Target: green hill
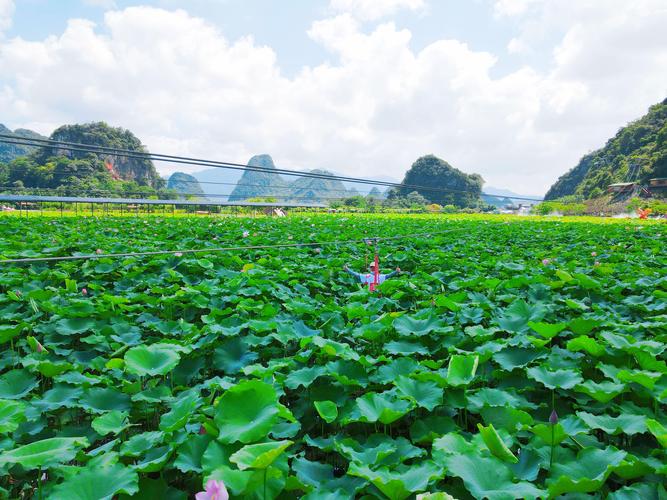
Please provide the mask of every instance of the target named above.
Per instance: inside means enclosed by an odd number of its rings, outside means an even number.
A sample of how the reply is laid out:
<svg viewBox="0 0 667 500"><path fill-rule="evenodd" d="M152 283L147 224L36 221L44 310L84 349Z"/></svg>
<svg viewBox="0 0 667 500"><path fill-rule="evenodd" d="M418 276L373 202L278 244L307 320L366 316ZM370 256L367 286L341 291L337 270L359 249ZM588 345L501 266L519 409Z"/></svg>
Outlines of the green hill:
<svg viewBox="0 0 667 500"><path fill-rule="evenodd" d="M0 142L0 163L8 163L17 158L29 155L37 150L37 147L20 145ZM13 131L2 124L0 124L0 134L5 134L15 136L18 138L26 138L31 139L35 138L42 139L46 139L46 137L27 129L17 129Z"/></svg>
<svg viewBox="0 0 667 500"><path fill-rule="evenodd" d="M163 188L165 183L156 170L151 160L142 158L72 151L54 146L48 146L39 149L35 154L35 160L42 165L54 157L59 157L63 156L75 160L82 160L90 162L91 166L104 166L105 161L111 160L113 164L113 169L122 180L133 181L142 186L148 186L154 188ZM129 150L138 153L147 153L148 151L138 138L130 131L122 128L112 127L103 122L95 122L84 124L66 125L58 128L51 134L50 139L58 141L72 142L96 146Z"/></svg>
<svg viewBox="0 0 667 500"><path fill-rule="evenodd" d="M302 203L320 203L329 201L334 198L343 198L347 196L348 191L341 181L335 180L316 178L302 177L298 177L290 183L290 199L295 202ZM325 170L316 169L311 171L312 173L326 175L335 175L330 172Z"/></svg>
<svg viewBox="0 0 667 500"><path fill-rule="evenodd" d="M245 171L229 197L229 201L243 201L251 198L264 197L270 197L282 200L289 198L290 192L288 183L279 175L274 173L257 171ZM270 171L276 168L270 155L266 154L253 156L248 163L248 165L261 168Z"/></svg>
<svg viewBox="0 0 667 500"><path fill-rule="evenodd" d="M552 200L571 195L577 195L587 198L597 197L605 192L609 184L621 182L638 182L644 185L650 179L656 177L667 177L667 98L664 101L651 107L646 115L624 127L600 149L584 156L576 166L558 179L545 196L545 200Z"/></svg>
<svg viewBox="0 0 667 500"><path fill-rule="evenodd" d="M431 202L443 205L455 205L461 207L472 207L477 205L480 199L483 180L479 174L467 174L453 167L445 161L433 155L428 155L417 159L406 173L402 183L404 185L428 186L440 189L440 192L426 189L416 191L422 196ZM405 196L416 190L408 187L397 188L398 194Z"/></svg>
<svg viewBox="0 0 667 500"><path fill-rule="evenodd" d="M73 151L60 147L50 145L23 151L24 155L13 159L5 165L0 165L0 185L7 186L4 190L19 193L32 193L75 196L120 196L143 197L152 195L169 196L164 188L166 183L158 174L151 160L147 159ZM67 125L59 128L49 137L54 140L125 149L143 153L148 152L138 138L130 131L120 128L113 128L102 122L79 125ZM16 131L25 135L30 131Z"/></svg>
<svg viewBox="0 0 667 500"><path fill-rule="evenodd" d="M183 195L189 195L201 199L205 199L205 193L196 178L188 174L180 172L174 172L169 178L167 184L167 188Z"/></svg>

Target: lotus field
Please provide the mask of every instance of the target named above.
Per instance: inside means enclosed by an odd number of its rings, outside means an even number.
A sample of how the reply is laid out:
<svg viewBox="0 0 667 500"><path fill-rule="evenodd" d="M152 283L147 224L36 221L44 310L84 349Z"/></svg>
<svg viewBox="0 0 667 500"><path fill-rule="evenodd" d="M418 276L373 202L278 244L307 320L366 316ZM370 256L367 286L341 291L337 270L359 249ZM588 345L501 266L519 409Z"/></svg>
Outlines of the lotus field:
<svg viewBox="0 0 667 500"><path fill-rule="evenodd" d="M166 255L0 265L0 497L73 500L122 498L165 499L197 498L245 498L372 499L565 498L665 499L667 456L667 225L649 222L485 217L476 216L298 215L283 219L131 217L119 218L0 217L0 258L174 250ZM384 273L400 266L403 272L370 293L341 269L346 264L360 272L373 258L373 250L362 238L404 236L379 243L380 261ZM305 243L318 245L192 254L178 251L190 248Z"/></svg>

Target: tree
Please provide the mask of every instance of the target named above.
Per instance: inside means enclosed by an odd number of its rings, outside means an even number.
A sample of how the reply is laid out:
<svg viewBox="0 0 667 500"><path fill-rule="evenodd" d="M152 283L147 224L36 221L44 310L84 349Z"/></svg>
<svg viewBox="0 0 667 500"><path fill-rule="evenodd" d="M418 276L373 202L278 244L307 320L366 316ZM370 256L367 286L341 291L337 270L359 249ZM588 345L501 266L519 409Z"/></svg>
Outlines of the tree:
<svg viewBox="0 0 667 500"><path fill-rule="evenodd" d="M404 187L398 188L398 194L402 197L415 190L414 186L424 186L428 188L417 188L416 192L428 201L442 205L451 204L461 207L472 207L476 206L481 194L483 180L481 176L477 174L468 175L453 167L445 161L433 155L428 155L417 159L406 173L402 183ZM391 191L387 197L392 196Z"/></svg>

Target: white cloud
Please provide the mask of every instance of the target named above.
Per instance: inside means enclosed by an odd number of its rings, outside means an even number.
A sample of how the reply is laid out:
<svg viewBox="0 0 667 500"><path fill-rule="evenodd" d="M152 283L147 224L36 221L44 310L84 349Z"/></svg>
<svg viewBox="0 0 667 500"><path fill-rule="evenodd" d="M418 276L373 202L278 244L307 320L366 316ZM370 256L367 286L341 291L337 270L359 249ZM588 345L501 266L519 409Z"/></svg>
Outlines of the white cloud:
<svg viewBox="0 0 667 500"><path fill-rule="evenodd" d="M526 66L500 78L492 76L497 55L477 50L458 40L438 40L417 51L411 47L411 32L387 22L366 30L361 21L348 13L313 23L307 34L329 52L330 61L303 69L291 79L281 73L274 50L245 37L231 42L213 26L182 11L135 7L106 13L103 28L85 20L71 20L62 34L34 42L16 38L0 44L0 106L3 122L12 127L25 126L47 133L60 124L102 119L133 130L153 151L241 162L258 153L269 152L281 167L327 168L351 175L400 177L417 157L432 152L464 171L480 173L490 184L527 193L541 193L588 150L599 146L623 124L643 114L649 105L666 97L667 49L660 41L667 19L660 9L634 13L632 21L622 21L623 12L599 11L596 25L587 25L587 12L561 14L572 19L554 50L551 66L544 72ZM541 11L520 15L543 23Z"/></svg>
<svg viewBox="0 0 667 500"><path fill-rule="evenodd" d="M395 14L398 11L402 9L417 10L425 8L425 0L330 0L330 8L337 12L347 13L359 19L371 21Z"/></svg>
<svg viewBox="0 0 667 500"><path fill-rule="evenodd" d="M0 36L2 36L3 31L4 31L11 27L14 10L14 4L13 0L0 0Z"/></svg>

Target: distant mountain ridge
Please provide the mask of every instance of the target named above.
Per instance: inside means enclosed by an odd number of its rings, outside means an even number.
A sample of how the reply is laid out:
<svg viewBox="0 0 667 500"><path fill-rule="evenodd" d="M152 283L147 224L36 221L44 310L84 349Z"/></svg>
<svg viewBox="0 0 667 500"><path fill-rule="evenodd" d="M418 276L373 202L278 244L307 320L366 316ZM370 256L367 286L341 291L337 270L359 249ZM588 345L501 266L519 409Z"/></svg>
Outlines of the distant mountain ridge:
<svg viewBox="0 0 667 500"><path fill-rule="evenodd" d="M19 157L26 156L36 151L39 148L35 146L27 146L0 142L0 163L8 163ZM25 139L47 139L46 137L27 129L17 129L13 131L2 124L0 124L0 134L10 135Z"/></svg>
<svg viewBox="0 0 667 500"><path fill-rule="evenodd" d="M667 177L667 99L659 103L651 106L647 114L624 127L600 149L585 155L575 167L560 177L545 195L545 199L551 200L570 195L579 195L585 198L597 197L605 192L609 184L623 182L638 182L643 184L653 177Z"/></svg>
<svg viewBox="0 0 667 500"><path fill-rule="evenodd" d="M194 197L203 200L207 198L198 180L192 175L180 172L174 172L169 178L167 182L167 189L174 190L180 194Z"/></svg>

